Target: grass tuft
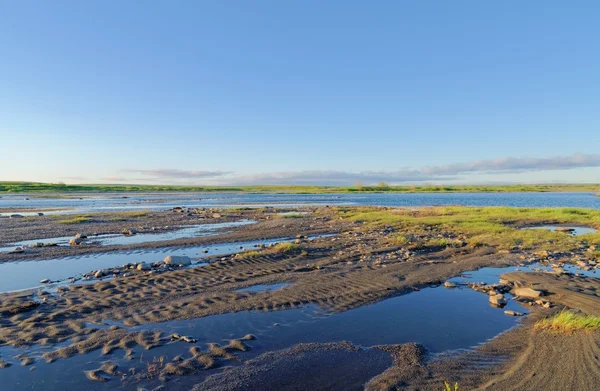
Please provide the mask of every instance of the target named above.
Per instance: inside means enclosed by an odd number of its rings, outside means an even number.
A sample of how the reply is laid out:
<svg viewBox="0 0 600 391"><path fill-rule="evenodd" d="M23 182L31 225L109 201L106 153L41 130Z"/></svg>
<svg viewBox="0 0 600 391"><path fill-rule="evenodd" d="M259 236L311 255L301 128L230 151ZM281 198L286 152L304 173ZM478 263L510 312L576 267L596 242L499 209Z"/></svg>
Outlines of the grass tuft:
<svg viewBox="0 0 600 391"><path fill-rule="evenodd" d="M300 246L297 245L293 243L279 243L272 248L273 252L280 253L293 253L300 252L301 250Z"/></svg>
<svg viewBox="0 0 600 391"><path fill-rule="evenodd" d="M90 216L76 216L76 217L69 219L65 219L57 221L61 224L78 224L87 222L92 221L92 217Z"/></svg>
<svg viewBox="0 0 600 391"><path fill-rule="evenodd" d="M596 316L572 312L573 311L563 311L552 317L540 320L534 326L535 330L542 331L548 330L569 333L577 331L590 331L600 329L600 317Z"/></svg>

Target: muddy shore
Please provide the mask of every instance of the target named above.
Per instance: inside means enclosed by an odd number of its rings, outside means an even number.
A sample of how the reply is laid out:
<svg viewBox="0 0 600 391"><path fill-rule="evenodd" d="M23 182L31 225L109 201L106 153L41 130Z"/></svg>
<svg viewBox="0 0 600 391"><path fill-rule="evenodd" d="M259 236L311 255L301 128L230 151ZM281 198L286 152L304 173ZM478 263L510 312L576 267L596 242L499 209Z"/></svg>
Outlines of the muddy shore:
<svg viewBox="0 0 600 391"><path fill-rule="evenodd" d="M123 246L84 245L30 249L22 254L1 254L0 261L9 262L147 248L173 247L294 237L295 245L284 248L261 248L232 255L206 258L208 264L203 267L160 272L140 270L128 276L88 284L63 286L55 293L39 290L0 295L0 346L47 346L45 354L34 359L52 362L95 351L110 352L121 350L126 354L136 348L152 349L172 341L173 337L157 331L130 331L134 327L243 311L274 311L316 305L331 313L342 312L440 284L452 277L487 266L500 267L522 264L526 258L522 252L500 251L492 246L470 246L467 237L462 245L447 247L421 247L397 241L397 228L365 224L340 218L334 208L301 208L309 214L289 218L277 215L273 210L207 211L192 214L171 211L124 217L113 214L92 215L91 220L71 228L67 232L119 232L125 227L177 226L252 219L256 224L235 228L210 237L188 238ZM419 344L364 348L349 343L300 345L283 351L268 352L231 369L218 372L207 378L198 374L208 367L229 365L246 342L234 340L228 346L203 349L177 365L161 367L156 376L168 390L173 378L186 375L188 385L197 377L195 389L257 389L259 385L285 389L387 389L440 390L446 380L459 383L462 389L496 389L517 390L554 388L582 390L593 389L600 379L598 364L600 340L597 332L564 335L534 330L535 321L566 307L598 315L600 282L597 278L559 274L520 272L502 276L507 283L544 292L545 298L553 303L552 308L532 307L532 313L516 328L475 349L432 357ZM65 233L65 225L58 222L56 217L42 216L22 219L0 219L2 232L11 232L2 242L60 236ZM242 287L286 282L290 284L279 290L259 292L239 292ZM135 389L144 381L125 376L124 389ZM414 240L424 242L438 237L439 233L431 231ZM318 234L335 234L314 239L305 237ZM574 388L569 388L567 378L575 377ZM524 300L523 305L529 308L533 303Z"/></svg>

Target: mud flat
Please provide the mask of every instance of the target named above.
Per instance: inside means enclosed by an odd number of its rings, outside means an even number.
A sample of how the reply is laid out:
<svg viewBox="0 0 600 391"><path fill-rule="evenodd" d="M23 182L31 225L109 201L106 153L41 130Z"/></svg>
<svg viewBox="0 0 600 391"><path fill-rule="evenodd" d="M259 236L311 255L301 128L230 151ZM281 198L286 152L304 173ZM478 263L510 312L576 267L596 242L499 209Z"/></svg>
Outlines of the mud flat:
<svg viewBox="0 0 600 391"><path fill-rule="evenodd" d="M203 267L170 269L160 273L148 269L110 280L58 287L53 293L46 289L0 294L0 357L9 366L0 370L0 381L13 389L58 389L68 383L75 389L154 388L162 385L176 389L258 389L259 385L285 389L313 389L321 387L337 389L443 389L444 381L458 382L462 389L544 389L555 383L564 389L591 389L598 383L597 330L592 328L568 333L540 328L537 323L566 309L597 317L599 280L594 276L599 242L595 233L573 236L555 232L520 230L522 226L556 223L596 227L600 220L595 211L540 211L458 208L393 209L379 208L313 208L307 214L277 215L268 209L235 211L234 219L252 219L258 223L208 237L175 239L166 248L162 242L137 244L131 249L164 248L184 252L187 246L287 237L289 242L242 249L229 255L206 254ZM48 249L54 255L109 254L115 248L90 245ZM5 257L3 261L32 263L48 254L45 249ZM49 373L60 373L55 387L44 382ZM503 295L502 305L492 307L490 298ZM571 375L579 377L571 388L565 383ZM135 261L125 252L122 263ZM164 212L166 220L181 212ZM212 215L207 220L225 218Z"/></svg>

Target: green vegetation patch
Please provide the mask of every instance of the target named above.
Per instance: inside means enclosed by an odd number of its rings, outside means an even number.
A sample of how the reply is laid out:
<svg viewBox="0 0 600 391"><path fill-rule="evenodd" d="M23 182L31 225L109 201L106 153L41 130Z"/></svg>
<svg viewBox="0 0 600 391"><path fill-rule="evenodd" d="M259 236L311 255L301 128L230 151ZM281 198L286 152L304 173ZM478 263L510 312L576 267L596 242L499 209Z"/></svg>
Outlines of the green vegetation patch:
<svg viewBox="0 0 600 391"><path fill-rule="evenodd" d="M429 239L427 246L458 246L461 240L466 239L471 246L494 245L502 249L520 248L524 249L557 250L569 251L578 248L582 242L600 244L600 233L596 232L578 236L574 236L559 232L553 232L542 229L520 229L527 226L554 224L570 224L600 228L600 211L591 209L561 208L519 208L497 207L432 207L416 209L409 208L405 209L362 208L353 209L338 208L338 213L341 217L374 225L386 225L395 227L400 231L397 240L399 244L406 244L408 237L415 236Z"/></svg>
<svg viewBox="0 0 600 391"><path fill-rule="evenodd" d="M89 216L78 216L68 219L64 219L57 221L61 224L78 224L88 222L93 220L91 216L87 215Z"/></svg>
<svg viewBox="0 0 600 391"><path fill-rule="evenodd" d="M589 315L570 311L563 311L552 317L540 320L535 324L534 328L539 331L549 330L568 333L578 331L590 331L600 329L600 317L598 316Z"/></svg>

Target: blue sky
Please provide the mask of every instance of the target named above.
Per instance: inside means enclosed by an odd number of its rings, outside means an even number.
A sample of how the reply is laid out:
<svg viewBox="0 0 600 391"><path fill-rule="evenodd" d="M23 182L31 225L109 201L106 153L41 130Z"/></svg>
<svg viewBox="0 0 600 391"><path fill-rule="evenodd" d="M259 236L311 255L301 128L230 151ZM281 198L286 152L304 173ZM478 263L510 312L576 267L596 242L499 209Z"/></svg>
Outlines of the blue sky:
<svg viewBox="0 0 600 391"><path fill-rule="evenodd" d="M298 1L263 0L243 1L0 1L0 180L64 181L70 183L175 183L179 184L280 183L351 184L356 181L404 183L600 182L600 31L598 2L522 1Z"/></svg>

